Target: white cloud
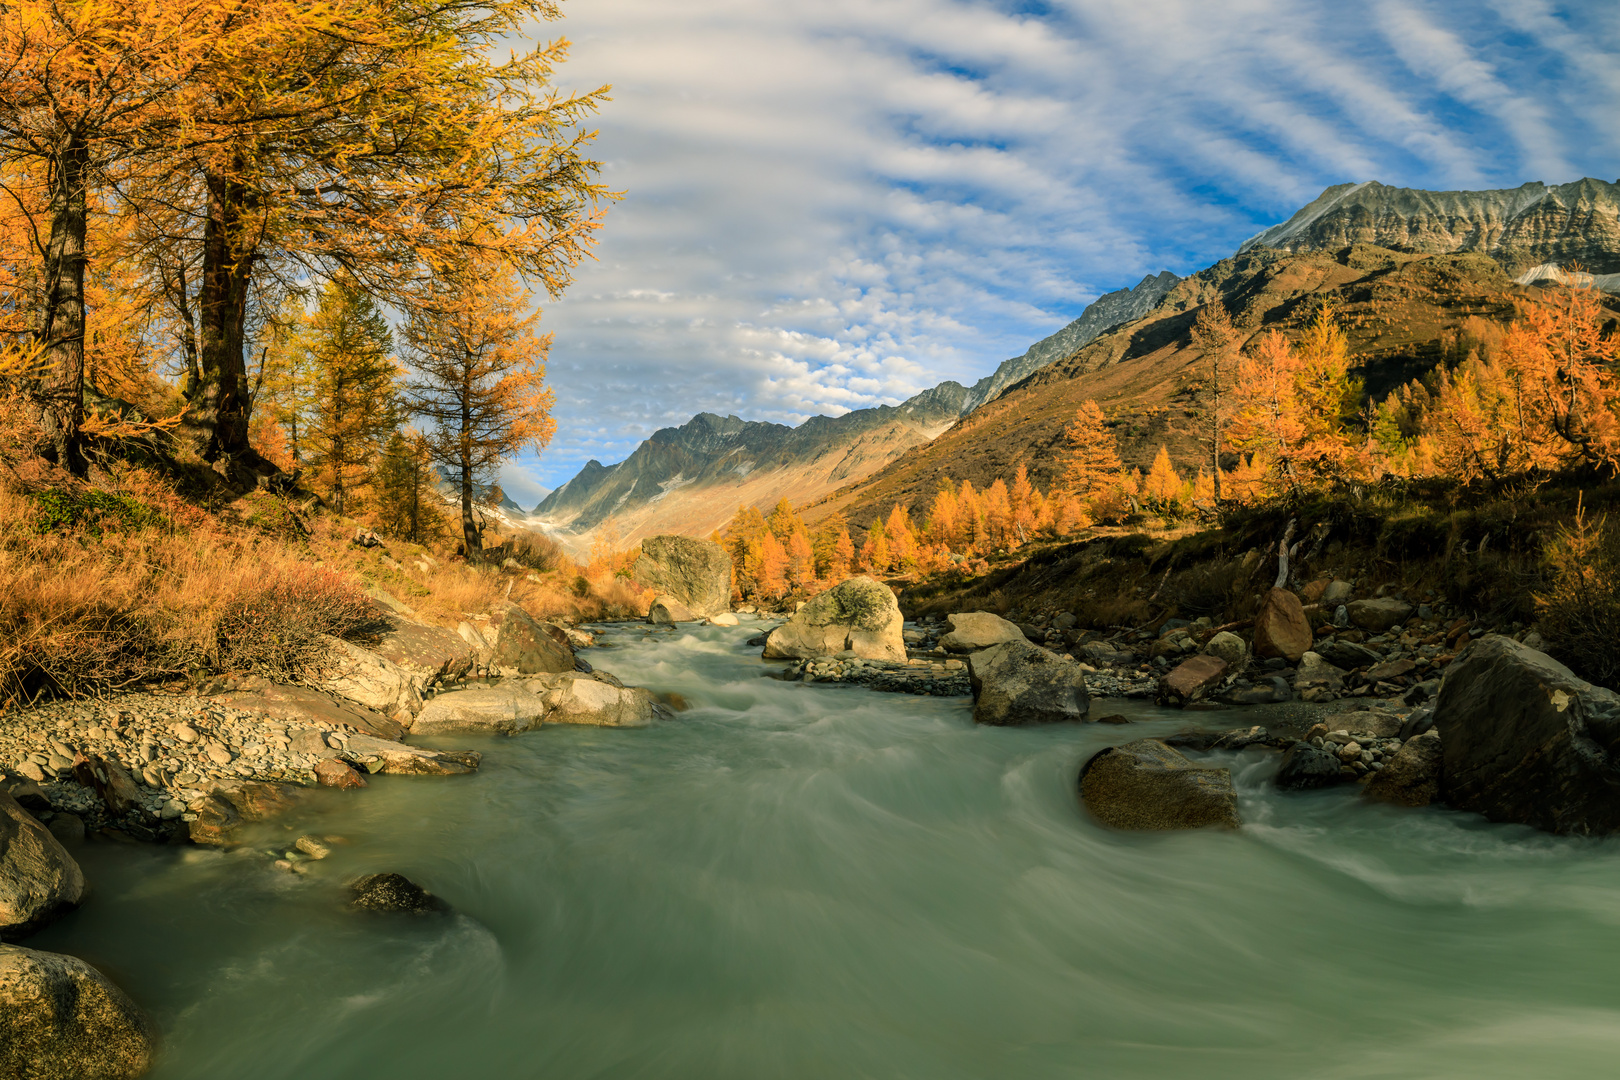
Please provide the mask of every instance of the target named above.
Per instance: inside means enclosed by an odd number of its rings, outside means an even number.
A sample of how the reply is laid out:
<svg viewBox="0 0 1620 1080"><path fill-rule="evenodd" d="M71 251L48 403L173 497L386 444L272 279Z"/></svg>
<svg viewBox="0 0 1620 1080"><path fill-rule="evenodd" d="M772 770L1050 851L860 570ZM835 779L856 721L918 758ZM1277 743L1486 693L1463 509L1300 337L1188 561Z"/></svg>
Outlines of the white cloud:
<svg viewBox="0 0 1620 1080"><path fill-rule="evenodd" d="M1166 267L1184 274L1216 260L1332 183L1365 179L1425 187L1495 186L1620 174L1620 135L1610 122L1620 91L1613 58L1620 21L1600 4L1555 9L1540 0L1488 0L1487 5L1374 0L1361 7L1315 0L945 0L566 0L564 21L540 29L576 43L560 77L573 89L613 83L595 151L627 198L609 212L597 261L582 266L566 299L547 306L559 432L551 449L508 470L559 485L589 456L616 462L653 430L706 410L785 422L897 400L948 377L969 383L1078 314L1091 298Z"/></svg>

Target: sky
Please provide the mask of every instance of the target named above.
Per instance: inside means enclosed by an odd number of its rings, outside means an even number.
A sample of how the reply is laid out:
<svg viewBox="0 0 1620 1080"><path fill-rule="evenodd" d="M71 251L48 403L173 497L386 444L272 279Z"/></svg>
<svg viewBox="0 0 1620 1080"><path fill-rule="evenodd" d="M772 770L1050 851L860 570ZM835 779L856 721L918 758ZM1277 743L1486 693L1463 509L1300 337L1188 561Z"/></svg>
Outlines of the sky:
<svg viewBox="0 0 1620 1080"><path fill-rule="evenodd" d="M543 328L555 335L547 378L556 393L557 434L541 454L526 453L503 468L502 487L527 508L590 460L622 461L646 435L706 411L785 423L901 400L946 378L969 384L1078 316L1091 299L1166 268L1184 276L1212 264L1336 183L1367 180L1428 189L1480 189L1620 176L1620 4L1605 0L1564 3L1517 0L562 0L562 20L536 25L536 38L567 37L574 46L556 81L564 91L612 85L594 148L606 182L625 196L609 209L596 251L562 299L543 302Z"/></svg>

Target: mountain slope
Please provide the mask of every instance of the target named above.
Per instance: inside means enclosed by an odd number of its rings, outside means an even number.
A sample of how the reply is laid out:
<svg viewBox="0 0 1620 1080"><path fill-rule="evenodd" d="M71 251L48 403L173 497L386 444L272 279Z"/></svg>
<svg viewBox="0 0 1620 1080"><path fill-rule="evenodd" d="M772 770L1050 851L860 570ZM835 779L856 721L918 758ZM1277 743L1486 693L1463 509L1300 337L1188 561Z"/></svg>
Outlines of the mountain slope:
<svg viewBox="0 0 1620 1080"><path fill-rule="evenodd" d="M1539 264L1567 265L1576 261L1590 274L1620 273L1620 184L1587 178L1555 187L1537 182L1510 189L1438 192L1391 187L1375 182L1335 185L1283 223L1268 229L1247 241L1239 252L1264 247L1283 251L1334 250L1354 244L1369 244L1421 253L1480 252L1494 256L1513 277Z"/></svg>
<svg viewBox="0 0 1620 1080"><path fill-rule="evenodd" d="M1182 279L1167 271L1145 277L1135 287L1106 294L1087 307L1080 317L968 388L949 380L898 405L858 410L833 418L817 416L796 427L701 413L682 427L657 430L621 463L608 467L594 460L535 507L533 518L561 541L578 546L603 525L610 525L620 543L664 532L705 535L726 522L742 504L768 507L785 497L800 505L871 474L910 449L924 444L967 414L1042 367L1069 354L1112 327L1142 316Z"/></svg>
<svg viewBox="0 0 1620 1080"><path fill-rule="evenodd" d="M1082 401L1095 399L1110 418L1125 462L1146 469L1161 443L1183 470L1207 462L1211 397L1210 363L1191 347L1190 331L1199 307L1218 297L1226 304L1243 340L1275 327L1289 334L1302 330L1323 298L1336 304L1368 392L1379 397L1442 361L1460 359L1471 347L1494 340L1514 314L1514 297L1541 295L1541 288L1514 283L1494 259L1478 254L1417 255L1357 245L1332 253L1251 249L1180 282L1150 316L1105 335L1014 386L930 442L806 510L806 520L816 521L839 509L862 526L899 503L923 514L943 478L983 485L1011 476L1021 461L1038 487L1050 488L1062 472L1062 432Z"/></svg>

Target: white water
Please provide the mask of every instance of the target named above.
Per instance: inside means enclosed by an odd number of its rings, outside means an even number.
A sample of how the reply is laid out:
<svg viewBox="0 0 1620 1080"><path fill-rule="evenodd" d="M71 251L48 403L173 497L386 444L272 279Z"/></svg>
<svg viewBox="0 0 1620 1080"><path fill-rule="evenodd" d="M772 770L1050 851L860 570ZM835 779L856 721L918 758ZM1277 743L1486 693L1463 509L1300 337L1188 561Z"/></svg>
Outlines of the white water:
<svg viewBox="0 0 1620 1080"><path fill-rule="evenodd" d="M976 729L967 703L766 680L747 626L648 637L636 626L618 629L625 647L589 654L627 681L682 693L695 708L651 730L546 729L507 740L455 739L487 754L477 776L447 779L376 777L364 793L325 792L295 821L271 826L266 841L285 846L300 832L339 833L350 841L306 878L272 869L263 847L234 853L93 845L79 851L96 893L82 910L27 942L98 962L155 1015L166 1040L156 1080L504 1078L1198 1078L1585 1078L1612 1074L1620 1038L1620 846L1551 837L1450 812L1363 806L1346 790L1281 796L1264 785L1275 761L1258 752L1232 757L1247 825L1239 834L1120 835L1091 822L1073 793L1078 764L1101 745L1179 729L1184 718L1135 703L1104 703L1146 724ZM343 910L342 882L377 869L402 872L448 900L458 913L446 919L368 918Z"/></svg>

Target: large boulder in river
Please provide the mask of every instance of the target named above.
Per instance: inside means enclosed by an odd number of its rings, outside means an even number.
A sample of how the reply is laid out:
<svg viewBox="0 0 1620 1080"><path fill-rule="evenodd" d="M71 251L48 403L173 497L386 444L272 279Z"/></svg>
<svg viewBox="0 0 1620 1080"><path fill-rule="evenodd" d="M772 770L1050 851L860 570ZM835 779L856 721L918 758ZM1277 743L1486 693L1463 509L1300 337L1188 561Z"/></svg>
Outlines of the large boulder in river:
<svg viewBox="0 0 1620 1080"><path fill-rule="evenodd" d="M1159 740L1145 739L1105 749L1092 756L1081 769L1079 783L1082 801L1089 811L1105 824L1115 828L1141 830L1168 830L1217 826L1235 829L1241 825L1229 769L1199 766Z"/></svg>
<svg viewBox="0 0 1620 1080"><path fill-rule="evenodd" d="M406 722L420 710L422 699L420 691L421 678L375 652L332 636L325 636L328 653L318 683L326 690L397 720Z"/></svg>
<svg viewBox="0 0 1620 1080"><path fill-rule="evenodd" d="M1089 699L1082 668L1075 660L1018 638L975 653L968 660L970 682L975 700L974 721L992 725L1019 725L1082 721L1088 717Z"/></svg>
<svg viewBox="0 0 1620 1080"><path fill-rule="evenodd" d="M395 873L379 873L364 876L350 883L351 904L354 908L376 912L421 915L449 912L449 906L441 899L402 875Z"/></svg>
<svg viewBox="0 0 1620 1080"><path fill-rule="evenodd" d="M402 617L391 618L389 628L382 633L372 649L376 654L418 677L420 688L450 684L466 677L478 662L478 650L454 630L422 623Z"/></svg>
<svg viewBox="0 0 1620 1080"><path fill-rule="evenodd" d="M531 617L522 607L509 601L504 601L492 607L490 623L494 634L493 663L524 675L575 671L576 663L572 647L565 636Z"/></svg>
<svg viewBox="0 0 1620 1080"><path fill-rule="evenodd" d="M1551 657L1504 636L1489 635L1472 644L1446 671L1434 708L1434 728L1443 746L1443 790L1446 801L1457 808L1480 812L1492 820L1524 823L1555 833L1605 835L1620 829L1620 694L1585 682Z"/></svg>
<svg viewBox="0 0 1620 1080"><path fill-rule="evenodd" d="M669 595L660 595L654 599L649 608L648 622L656 626L674 626L679 623L697 621L698 616L679 600Z"/></svg>
<svg viewBox="0 0 1620 1080"><path fill-rule="evenodd" d="M83 897L85 886L83 874L75 861L52 833L7 793L0 792L0 938L14 939L25 935L78 904Z"/></svg>
<svg viewBox="0 0 1620 1080"><path fill-rule="evenodd" d="M948 632L940 638L939 645L951 653L969 653L1007 642L1026 640L1026 635L1018 626L992 613L980 611L947 615Z"/></svg>
<svg viewBox="0 0 1620 1080"><path fill-rule="evenodd" d="M1296 663L1312 647L1313 633L1298 596L1285 589L1272 587L1263 597L1254 623L1253 648L1255 656L1262 658L1280 657Z"/></svg>
<svg viewBox="0 0 1620 1080"><path fill-rule="evenodd" d="M544 723L623 727L642 727L650 725L658 716L658 707L650 691L639 687L626 687L604 671L591 674L570 673L528 681L528 687L545 703Z"/></svg>
<svg viewBox="0 0 1620 1080"><path fill-rule="evenodd" d="M1350 620L1357 627L1370 633L1381 633L1404 622L1413 615L1414 609L1412 605L1400 599L1387 597L1352 601L1346 606Z"/></svg>
<svg viewBox="0 0 1620 1080"><path fill-rule="evenodd" d="M129 1080L146 1074L154 1051L153 1024L127 996L98 971L78 958L12 946L0 946L0 1076L41 1080Z"/></svg>
<svg viewBox="0 0 1620 1080"><path fill-rule="evenodd" d="M525 688L513 684L493 687L479 687L438 694L426 704L413 722L411 733L417 736L459 732L477 732L513 734L529 730L539 725L547 712L547 706L540 696Z"/></svg>
<svg viewBox="0 0 1620 1080"><path fill-rule="evenodd" d="M1284 752L1275 781L1276 786L1284 790L1311 790L1337 785L1353 778L1353 774L1347 776L1337 755L1302 741L1294 744Z"/></svg>
<svg viewBox="0 0 1620 1080"><path fill-rule="evenodd" d="M1432 730L1406 741L1392 758L1373 774L1363 791L1364 797L1370 800L1409 806L1426 806L1438 800L1443 773L1443 748L1439 735Z"/></svg>
<svg viewBox="0 0 1620 1080"><path fill-rule="evenodd" d="M1160 678L1157 689L1157 700L1161 705L1182 706L1200 700L1222 685L1228 670L1227 662L1217 655L1202 654L1188 658Z"/></svg>
<svg viewBox="0 0 1620 1080"><path fill-rule="evenodd" d="M807 601L789 620L768 634L763 651L764 659L812 659L849 651L859 658L904 662L903 620L895 595L887 586L865 575L852 577Z"/></svg>
<svg viewBox="0 0 1620 1080"><path fill-rule="evenodd" d="M666 535L647 538L641 542L641 554L632 569L633 578L643 587L672 596L699 619L729 611L732 594L732 560L724 548L717 543L682 536Z"/></svg>

